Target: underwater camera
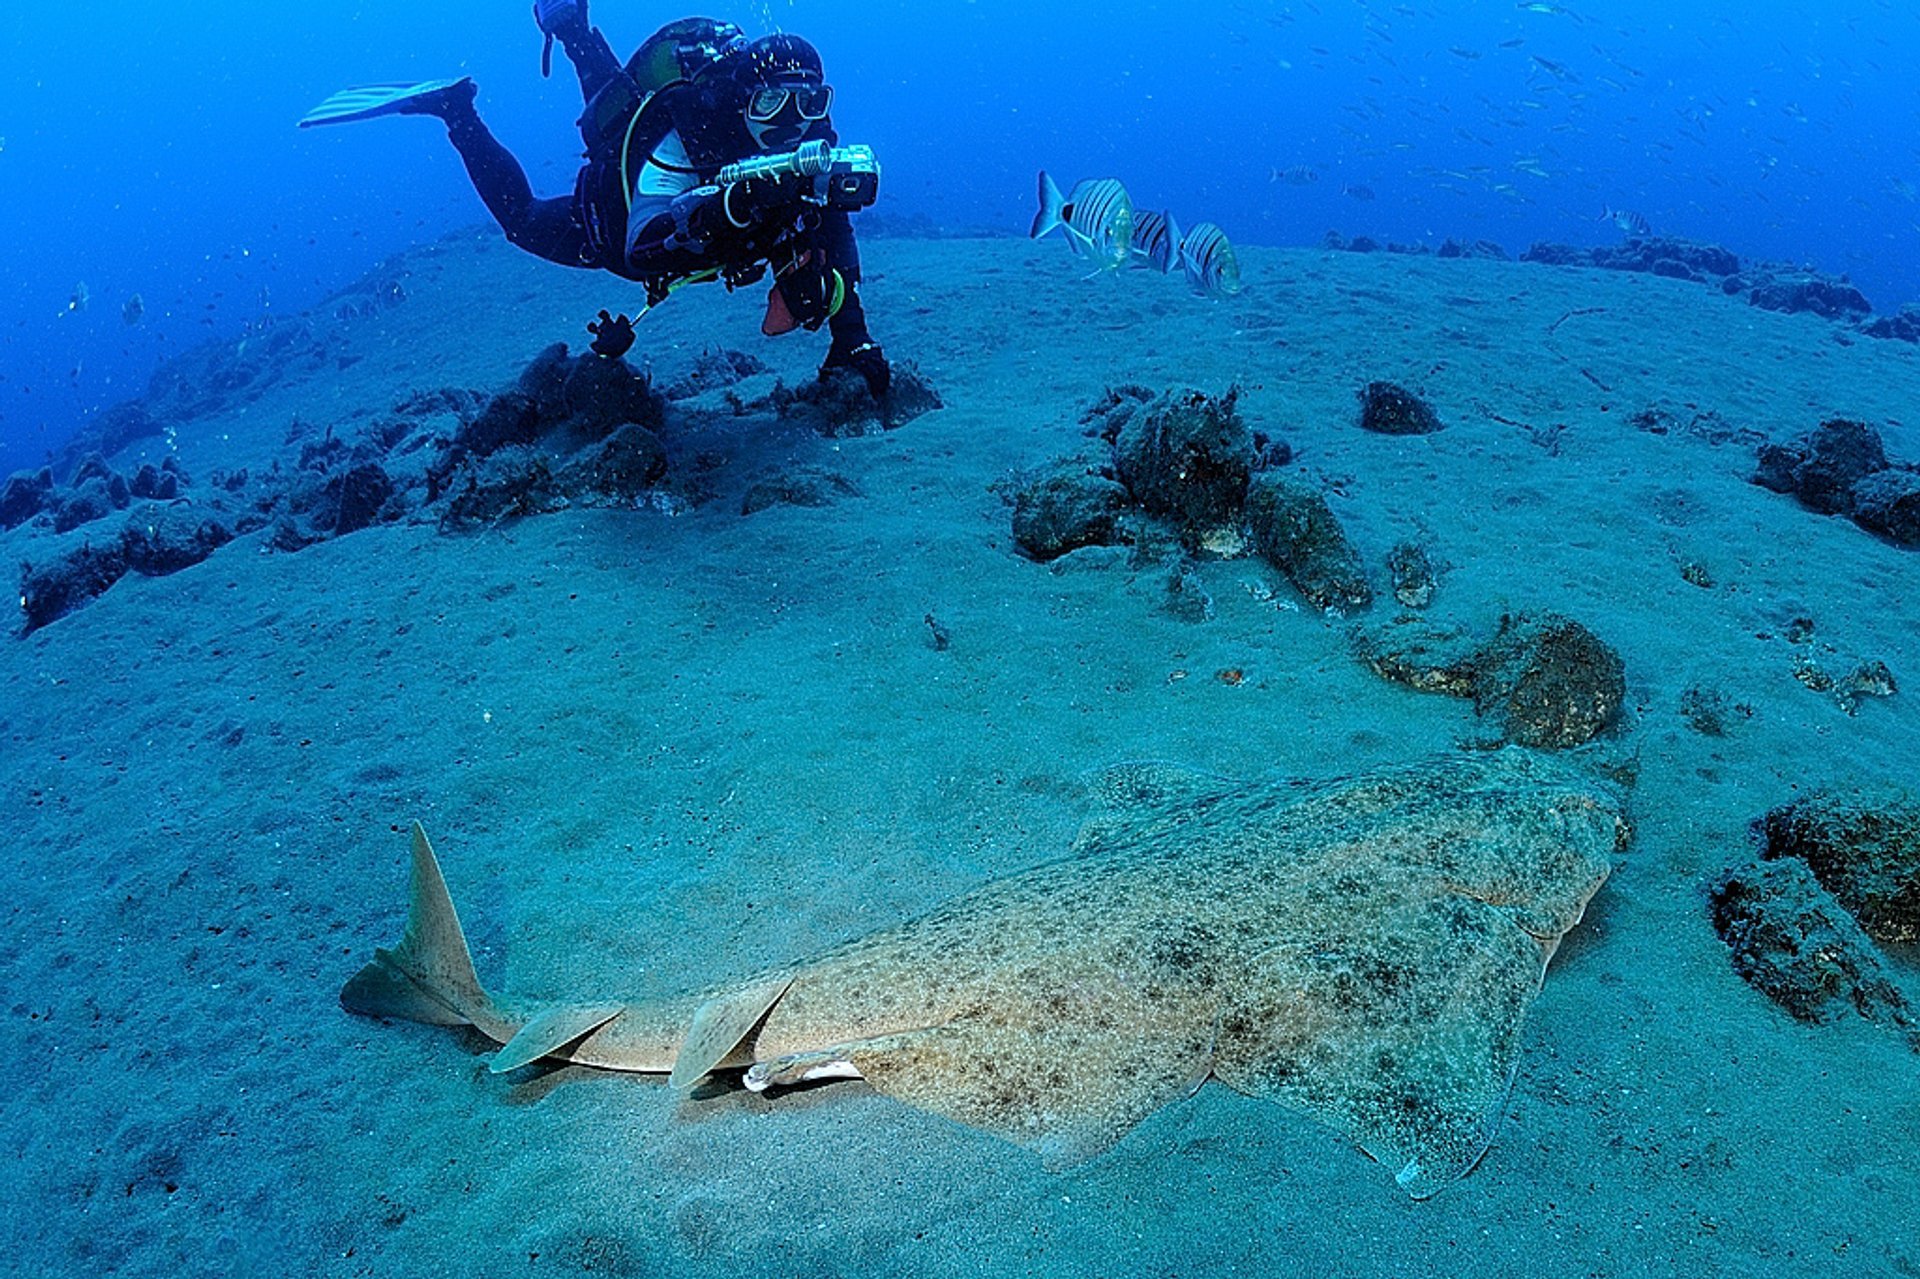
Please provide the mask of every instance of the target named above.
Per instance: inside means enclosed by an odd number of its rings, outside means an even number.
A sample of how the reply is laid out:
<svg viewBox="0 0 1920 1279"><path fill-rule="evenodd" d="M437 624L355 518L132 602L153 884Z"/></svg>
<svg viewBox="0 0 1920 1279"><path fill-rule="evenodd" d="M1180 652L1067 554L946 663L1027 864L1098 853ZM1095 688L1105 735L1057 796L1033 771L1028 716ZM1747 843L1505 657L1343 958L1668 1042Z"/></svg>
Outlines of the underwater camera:
<svg viewBox="0 0 1920 1279"><path fill-rule="evenodd" d="M865 146L833 147L821 141L806 143L792 152L751 158L722 168L715 180L723 187L752 179L813 178L812 200L829 209L856 213L876 203L881 170L872 148Z"/></svg>

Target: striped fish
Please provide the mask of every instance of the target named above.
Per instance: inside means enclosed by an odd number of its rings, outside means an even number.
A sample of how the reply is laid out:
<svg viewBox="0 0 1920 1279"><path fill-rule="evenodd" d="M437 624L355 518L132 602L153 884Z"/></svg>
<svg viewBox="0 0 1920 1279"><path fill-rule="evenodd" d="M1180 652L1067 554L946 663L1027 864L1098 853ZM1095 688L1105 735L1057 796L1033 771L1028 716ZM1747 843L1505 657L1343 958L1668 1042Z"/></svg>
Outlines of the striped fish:
<svg viewBox="0 0 1920 1279"><path fill-rule="evenodd" d="M1242 290L1240 271L1232 245L1220 228L1210 222L1195 225L1181 242L1180 256L1189 285L1200 295L1217 299L1237 296Z"/></svg>
<svg viewBox="0 0 1920 1279"><path fill-rule="evenodd" d="M1170 273L1177 257L1182 234L1179 227L1170 212L1161 213L1140 210L1135 213L1131 250L1133 267L1150 268L1164 274Z"/></svg>
<svg viewBox="0 0 1920 1279"><path fill-rule="evenodd" d="M1088 179L1076 184L1070 197L1064 195L1044 170L1039 175L1039 209L1029 236L1037 240L1057 228L1062 229L1075 253L1093 263L1096 273L1117 270L1126 263L1133 243L1134 212L1130 196L1116 179Z"/></svg>
<svg viewBox="0 0 1920 1279"><path fill-rule="evenodd" d="M1647 219L1640 214L1629 210L1618 210L1606 205L1603 210L1600 220L1610 222L1628 238L1645 238L1651 235L1651 229Z"/></svg>

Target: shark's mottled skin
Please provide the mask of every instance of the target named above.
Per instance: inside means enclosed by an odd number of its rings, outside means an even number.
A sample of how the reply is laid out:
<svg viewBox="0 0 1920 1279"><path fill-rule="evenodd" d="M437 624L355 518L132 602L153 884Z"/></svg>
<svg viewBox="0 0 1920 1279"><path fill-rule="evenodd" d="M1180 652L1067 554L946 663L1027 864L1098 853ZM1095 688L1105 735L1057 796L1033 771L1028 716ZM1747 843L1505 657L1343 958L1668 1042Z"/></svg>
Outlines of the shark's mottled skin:
<svg viewBox="0 0 1920 1279"><path fill-rule="evenodd" d="M1578 920L1629 835L1618 795L1553 757L1512 748L1330 782L1241 784L1153 765L1110 770L1096 786L1103 806L1067 858L985 886L915 920L685 1000L516 1011L483 993L423 904L419 856L409 939L350 981L342 1000L357 1011L472 1023L504 1042L503 1069L546 1056L620 1069L666 1072L687 1086L714 1068L746 1067L751 1089L859 1074L881 1093L1008 1138L1061 1165L1102 1151L1147 1115L1212 1079L1296 1107L1348 1134L1422 1198L1468 1171L1487 1148L1513 1076L1523 1018L1558 941Z"/></svg>

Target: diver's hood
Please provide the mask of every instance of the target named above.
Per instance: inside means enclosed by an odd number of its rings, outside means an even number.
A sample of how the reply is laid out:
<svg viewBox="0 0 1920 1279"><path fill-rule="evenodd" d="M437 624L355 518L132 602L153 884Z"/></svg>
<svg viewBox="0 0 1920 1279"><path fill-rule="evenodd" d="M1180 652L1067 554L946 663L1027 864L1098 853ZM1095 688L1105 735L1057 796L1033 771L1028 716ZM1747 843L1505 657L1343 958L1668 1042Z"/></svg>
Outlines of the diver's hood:
<svg viewBox="0 0 1920 1279"><path fill-rule="evenodd" d="M731 60L733 79L745 90L768 85L786 83L824 84L825 80L823 62L816 47L802 37L781 33L754 40Z"/></svg>

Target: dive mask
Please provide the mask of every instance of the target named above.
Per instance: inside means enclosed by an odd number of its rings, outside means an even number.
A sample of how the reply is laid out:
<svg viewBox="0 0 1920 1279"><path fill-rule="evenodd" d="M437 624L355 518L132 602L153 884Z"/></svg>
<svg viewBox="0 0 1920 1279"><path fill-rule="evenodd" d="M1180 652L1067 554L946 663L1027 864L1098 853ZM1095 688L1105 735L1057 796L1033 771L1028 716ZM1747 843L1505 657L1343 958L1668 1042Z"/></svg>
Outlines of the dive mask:
<svg viewBox="0 0 1920 1279"><path fill-rule="evenodd" d="M826 118L830 112L833 96L832 86L804 83L783 85L771 85L755 90L748 99L745 116L751 124L768 124L778 118L791 101L803 121L816 122Z"/></svg>

